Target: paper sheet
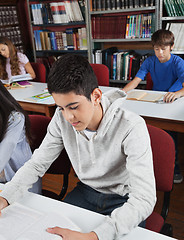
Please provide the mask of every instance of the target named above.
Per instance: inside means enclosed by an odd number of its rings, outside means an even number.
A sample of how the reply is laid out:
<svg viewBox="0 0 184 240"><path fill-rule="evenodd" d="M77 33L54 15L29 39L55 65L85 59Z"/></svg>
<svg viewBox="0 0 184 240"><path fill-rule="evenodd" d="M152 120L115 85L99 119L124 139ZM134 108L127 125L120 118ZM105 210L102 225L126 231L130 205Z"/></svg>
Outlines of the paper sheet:
<svg viewBox="0 0 184 240"><path fill-rule="evenodd" d="M17 203L15 203L2 210L2 214L0 218L0 240L59 240L63 239L60 236L51 234L45 231L47 228L57 226L65 228L68 228L72 230L80 231L80 229L69 219L57 213L50 213L44 214L29 208L23 206Z"/></svg>

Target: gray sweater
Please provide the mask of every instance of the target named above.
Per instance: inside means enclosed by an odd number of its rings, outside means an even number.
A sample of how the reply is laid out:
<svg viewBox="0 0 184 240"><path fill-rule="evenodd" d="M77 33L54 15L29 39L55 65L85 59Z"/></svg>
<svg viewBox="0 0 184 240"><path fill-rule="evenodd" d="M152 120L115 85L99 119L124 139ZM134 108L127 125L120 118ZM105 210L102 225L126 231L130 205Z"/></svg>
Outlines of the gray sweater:
<svg viewBox="0 0 184 240"><path fill-rule="evenodd" d="M82 133L75 130L63 117L61 112L57 109L49 125L47 134L40 147L34 153L31 159L17 173L12 181L8 183L3 191L0 195L7 199L11 203L21 196L25 190L27 188L40 177L44 175L45 172L60 153L64 146L65 147L78 178L85 184L102 193L115 193L123 196L128 193L129 198L127 202L121 207L114 210L111 215L106 217L103 223L93 230L98 236L99 240L111 240L122 236L127 233L150 215L156 202L156 195L152 156L149 135L144 120L137 115L126 110L122 107L124 92L120 90L112 90L103 95L101 103L103 110L103 118L95 134L89 141Z"/></svg>

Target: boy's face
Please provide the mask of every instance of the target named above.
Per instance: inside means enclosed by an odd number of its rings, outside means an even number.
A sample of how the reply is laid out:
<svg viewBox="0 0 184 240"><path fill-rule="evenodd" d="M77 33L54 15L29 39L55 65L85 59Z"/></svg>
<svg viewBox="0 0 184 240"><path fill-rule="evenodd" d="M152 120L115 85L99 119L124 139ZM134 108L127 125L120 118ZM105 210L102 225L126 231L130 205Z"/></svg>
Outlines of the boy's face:
<svg viewBox="0 0 184 240"><path fill-rule="evenodd" d="M76 130L81 131L87 128L93 131L97 129L99 125L102 118L102 109L100 103L101 96L102 94L100 89L96 88L91 95L91 101L88 100L85 96L81 95L77 95L72 91L68 93L63 94L61 93L52 93L52 95L57 105L60 109L66 121L68 121Z"/></svg>
<svg viewBox="0 0 184 240"><path fill-rule="evenodd" d="M174 46L166 46L162 45L162 46L155 45L154 47L154 51L156 56L161 63L162 63L166 62L170 59L171 55L170 53L173 47Z"/></svg>

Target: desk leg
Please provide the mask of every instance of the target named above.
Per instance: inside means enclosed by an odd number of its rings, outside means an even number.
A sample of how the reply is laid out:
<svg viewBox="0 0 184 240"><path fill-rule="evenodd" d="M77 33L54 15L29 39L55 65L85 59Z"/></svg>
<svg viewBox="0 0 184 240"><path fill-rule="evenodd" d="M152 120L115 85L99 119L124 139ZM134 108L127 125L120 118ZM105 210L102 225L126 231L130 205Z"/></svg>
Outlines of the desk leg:
<svg viewBox="0 0 184 240"><path fill-rule="evenodd" d="M53 117L56 107L57 106L52 106L50 107L46 106L45 109L45 115L49 117Z"/></svg>

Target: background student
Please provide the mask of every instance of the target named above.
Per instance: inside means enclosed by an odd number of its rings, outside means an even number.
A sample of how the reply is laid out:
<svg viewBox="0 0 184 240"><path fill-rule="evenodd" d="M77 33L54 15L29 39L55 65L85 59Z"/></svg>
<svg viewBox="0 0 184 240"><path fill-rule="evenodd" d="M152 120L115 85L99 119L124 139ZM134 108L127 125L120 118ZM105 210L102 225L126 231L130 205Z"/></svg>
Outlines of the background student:
<svg viewBox="0 0 184 240"><path fill-rule="evenodd" d="M148 72L150 72L153 83L153 90L158 91L164 91L169 92L165 95L164 100L166 102L173 102L177 98L184 96L184 89L182 84L184 83L184 60L178 56L170 53L174 46L174 37L173 33L168 30L161 29L157 31L152 35L152 44L154 49L155 55L149 57L144 61L136 75L134 79L123 88L124 91L127 92L137 87L139 83L143 80Z"/></svg>
<svg viewBox="0 0 184 240"><path fill-rule="evenodd" d="M98 87L98 83L95 75L89 63L85 57L78 55L64 55L55 62L51 69L48 79L48 88L54 99L58 107L48 127L47 134L39 148L33 154L32 158L17 172L12 181L8 183L0 194L0 209L6 207L9 201L10 204L22 195L26 188L46 172L50 165L58 157L64 146L68 154L73 167L80 181L74 190L66 196L65 202L107 215L103 223L88 233L75 232L67 229L57 228L47 229L48 232L59 235L66 239L74 240L78 239L82 240L111 240L119 237L120 238L138 225L144 225L144 220L150 215L153 210L156 200L155 180L154 175L152 154L149 135L145 122L141 117L124 109L123 104L124 92L118 89L113 90L102 95L101 91Z"/></svg>
<svg viewBox="0 0 184 240"><path fill-rule="evenodd" d="M20 52L18 52L16 48L13 44L8 38L4 37L0 37L0 79L7 80L5 79L10 79L12 76L24 74L29 73L33 79L36 77L33 69L26 55Z"/></svg>
<svg viewBox="0 0 184 240"><path fill-rule="evenodd" d="M161 29L157 31L152 35L152 44L154 49L155 55L149 57L144 61L134 79L123 88L124 91L127 92L137 87L139 83L143 80L148 72L150 72L153 83L153 90L158 91L164 91L169 92L164 95L164 101L168 103L172 102L176 99L184 96L184 60L178 56L170 53L174 46L174 36L172 32L168 30ZM177 134L174 132L168 132L172 136L175 142L176 150L176 160L175 167L174 182L178 183L182 182L183 178L179 168L178 162L177 151Z"/></svg>
<svg viewBox="0 0 184 240"><path fill-rule="evenodd" d="M29 144L30 137L29 128L30 127L29 123L29 119L21 107L8 91L3 85L0 80L0 182L3 183L10 181L20 167L24 165L25 162L31 158L32 154ZM41 193L41 180L38 180L30 191L37 193Z"/></svg>

